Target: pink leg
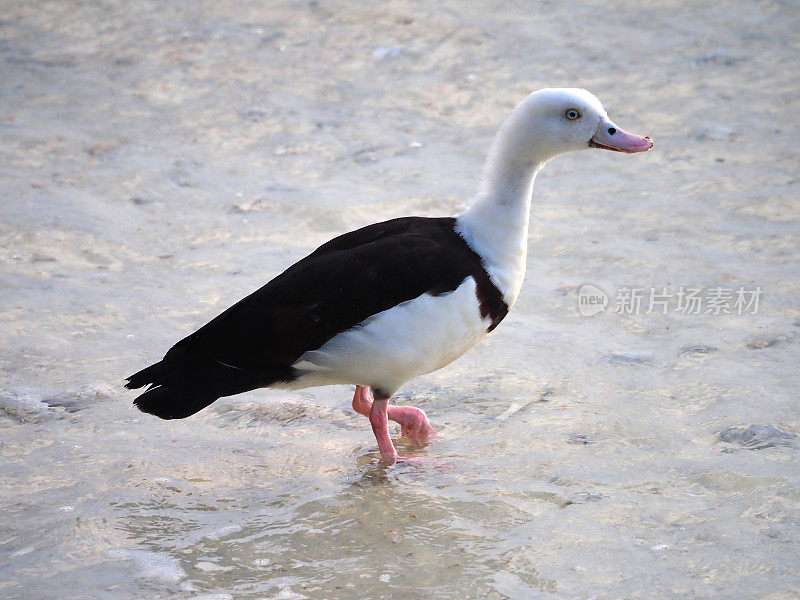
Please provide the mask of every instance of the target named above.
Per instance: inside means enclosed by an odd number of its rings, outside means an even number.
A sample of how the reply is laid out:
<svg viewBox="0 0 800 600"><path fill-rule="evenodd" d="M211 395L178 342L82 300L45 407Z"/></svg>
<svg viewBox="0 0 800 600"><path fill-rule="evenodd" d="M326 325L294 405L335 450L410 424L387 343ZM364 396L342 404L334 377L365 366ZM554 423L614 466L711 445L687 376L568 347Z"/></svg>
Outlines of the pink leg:
<svg viewBox="0 0 800 600"><path fill-rule="evenodd" d="M372 401L369 387L365 386L356 385L355 393L353 398L352 405L354 411L364 416L369 417L370 412L372 405Z"/></svg>
<svg viewBox="0 0 800 600"><path fill-rule="evenodd" d="M388 416L387 412L388 404L388 399L376 399L372 404L369 414L369 418L374 434L376 438L381 456L381 461L390 465L397 462L398 456L388 432Z"/></svg>
<svg viewBox="0 0 800 600"><path fill-rule="evenodd" d="M416 443L423 443L436 434L425 413L420 408L409 406L387 406L387 418L401 425L401 433ZM369 416L372 405L369 387L357 385L352 405L355 411L365 416Z"/></svg>
<svg viewBox="0 0 800 600"><path fill-rule="evenodd" d="M432 437L436 436L436 431L431 425L424 411L416 407L410 406L390 406L388 414L390 419L400 424L402 434L417 443L423 443L428 441Z"/></svg>

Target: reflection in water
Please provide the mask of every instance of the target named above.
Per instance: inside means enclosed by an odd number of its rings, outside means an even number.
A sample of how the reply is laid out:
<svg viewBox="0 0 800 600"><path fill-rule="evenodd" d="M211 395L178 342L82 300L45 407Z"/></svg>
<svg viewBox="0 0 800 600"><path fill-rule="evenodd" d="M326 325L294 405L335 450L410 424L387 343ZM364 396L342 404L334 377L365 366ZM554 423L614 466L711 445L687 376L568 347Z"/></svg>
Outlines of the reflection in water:
<svg viewBox="0 0 800 600"><path fill-rule="evenodd" d="M550 492L528 493L516 500L509 493L467 493L467 489L482 484L465 474L405 465L388 468L377 466L374 452L360 456L361 467L332 492L289 496L264 491L264 496L252 496L234 511L223 505L210 510L208 503L195 503L189 490L164 484L160 500L113 507L124 516L118 523L127 536L157 555L178 556L187 576L181 583L192 590L221 589L256 590L289 589L298 594L335 594L353 590L369 594L369 589L388 589L413 596L450 596L461 593L479 596L492 589L555 590L555 582L541 577L535 569L535 553L518 547L521 538L531 541L523 517L544 510L558 510L571 503ZM229 520L236 522L227 526L211 526ZM313 483L297 481L297 488Z"/></svg>

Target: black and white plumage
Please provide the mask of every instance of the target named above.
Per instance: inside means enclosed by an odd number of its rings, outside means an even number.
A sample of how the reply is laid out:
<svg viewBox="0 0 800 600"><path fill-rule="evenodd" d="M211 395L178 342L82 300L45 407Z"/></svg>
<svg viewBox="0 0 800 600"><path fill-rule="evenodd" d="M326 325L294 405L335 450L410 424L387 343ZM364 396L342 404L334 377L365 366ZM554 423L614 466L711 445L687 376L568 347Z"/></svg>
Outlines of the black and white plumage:
<svg viewBox="0 0 800 600"><path fill-rule="evenodd" d="M468 281L477 318L484 332L493 330L509 310L497 287L491 282L476 253L455 230L456 218L404 217L368 226L331 240L188 337L175 344L159 362L129 377L128 388L155 385L134 401L141 410L163 418L184 418L202 409L218 398L262 387L297 388L328 383L359 383L392 395L407 375L416 375L419 352L401 352L410 341L408 332L388 330L375 316L398 306L410 316L419 309L419 298L430 298L431 310L437 310L437 299L453 293ZM349 332L353 339L350 348L354 380L330 367L341 364L326 354L325 347ZM357 371L369 357L369 362L393 361L392 373ZM389 346L394 358L381 357L380 345ZM425 373L445 365L436 358Z"/></svg>
<svg viewBox="0 0 800 600"><path fill-rule="evenodd" d="M371 225L333 239L172 347L161 361L129 377L127 387L133 389L151 386L134 401L139 410L167 419L188 417L220 398L262 387L293 389L330 384L356 384L353 408L370 417L383 459L393 462L397 456L386 429L387 417L402 424L404 433L431 429L425 414L412 407L388 407L388 400L407 380L443 367L465 353L501 322L518 296L525 275L528 226L533 180L544 164L561 153L593 147L632 153L650 149L652 141L616 128L595 96L581 89L543 89L528 96L502 125L493 143L476 198L468 210L453 218L406 217ZM376 393L374 403L368 398L369 387Z"/></svg>

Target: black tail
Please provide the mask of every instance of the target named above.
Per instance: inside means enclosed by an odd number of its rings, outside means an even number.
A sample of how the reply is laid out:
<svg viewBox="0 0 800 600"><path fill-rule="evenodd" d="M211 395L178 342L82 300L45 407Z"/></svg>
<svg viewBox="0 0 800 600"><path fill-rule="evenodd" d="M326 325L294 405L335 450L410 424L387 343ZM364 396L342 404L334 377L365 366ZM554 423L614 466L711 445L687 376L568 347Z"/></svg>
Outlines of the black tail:
<svg viewBox="0 0 800 600"><path fill-rule="evenodd" d="M136 389L149 385L149 389L135 399L134 404L142 411L164 419L178 419L187 417L203 409L221 397L233 395L266 386L277 381L288 381L293 379L291 368L281 367L280 369L258 370L244 369L211 360L197 361L170 361L168 357L127 378L127 389Z"/></svg>

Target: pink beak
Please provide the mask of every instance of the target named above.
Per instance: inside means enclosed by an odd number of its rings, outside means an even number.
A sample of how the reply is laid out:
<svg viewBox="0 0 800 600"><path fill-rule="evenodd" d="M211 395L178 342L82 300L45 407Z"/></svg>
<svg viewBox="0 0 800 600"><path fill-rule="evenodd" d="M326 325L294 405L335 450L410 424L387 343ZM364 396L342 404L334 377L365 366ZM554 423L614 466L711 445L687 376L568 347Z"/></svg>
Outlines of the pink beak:
<svg viewBox="0 0 800 600"><path fill-rule="evenodd" d="M601 121L595 134L589 142L589 146L609 150L620 152L631 153L643 152L648 150L653 147L653 143L650 138L641 136L627 132L619 128L607 118Z"/></svg>

